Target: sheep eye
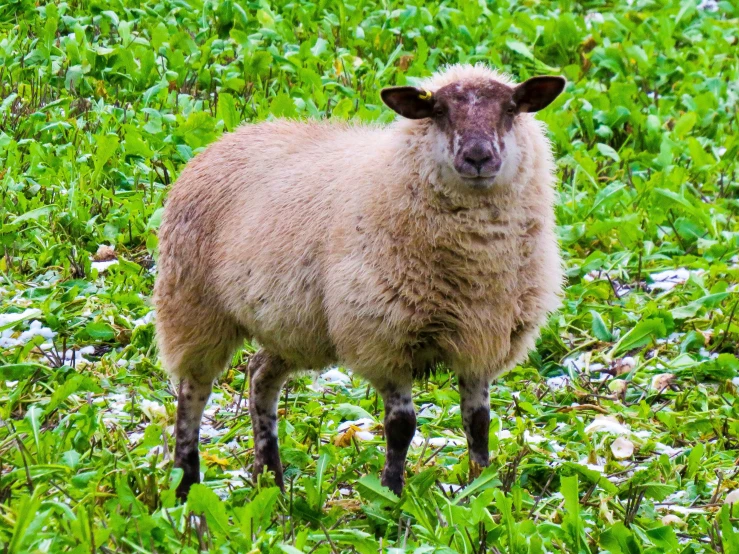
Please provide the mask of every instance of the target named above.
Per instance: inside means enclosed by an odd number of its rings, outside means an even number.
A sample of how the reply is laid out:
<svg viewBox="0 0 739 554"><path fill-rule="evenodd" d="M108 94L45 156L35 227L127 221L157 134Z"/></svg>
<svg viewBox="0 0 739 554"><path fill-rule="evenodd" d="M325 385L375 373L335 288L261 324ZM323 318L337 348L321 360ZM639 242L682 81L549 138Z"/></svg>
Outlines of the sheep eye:
<svg viewBox="0 0 739 554"><path fill-rule="evenodd" d="M506 113L509 115L515 115L516 111L516 107L514 106L508 106L506 110Z"/></svg>
<svg viewBox="0 0 739 554"><path fill-rule="evenodd" d="M434 116L443 116L445 112L443 106L438 105L434 107L433 112Z"/></svg>

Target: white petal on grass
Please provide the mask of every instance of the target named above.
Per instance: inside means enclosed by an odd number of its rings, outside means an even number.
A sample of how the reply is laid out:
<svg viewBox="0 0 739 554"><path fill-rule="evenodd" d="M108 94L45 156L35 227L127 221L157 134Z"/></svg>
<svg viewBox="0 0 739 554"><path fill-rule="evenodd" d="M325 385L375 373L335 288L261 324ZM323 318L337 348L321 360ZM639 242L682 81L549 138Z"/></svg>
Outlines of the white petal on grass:
<svg viewBox="0 0 739 554"><path fill-rule="evenodd" d="M632 370L635 366L636 365L636 361L634 357L630 356L625 356L627 357L623 357L620 361L622 367L628 368L628 370Z"/></svg>
<svg viewBox="0 0 739 554"><path fill-rule="evenodd" d="M359 418L361 419L350 421L346 421L340 424L336 431L336 434L346 432L351 428L355 429L353 436L360 440L367 441L374 440L375 436L371 429L377 425L372 419L366 418Z"/></svg>
<svg viewBox="0 0 739 554"><path fill-rule="evenodd" d="M29 330L22 332L18 339L23 345L36 336L40 336L48 340L52 340L57 334L49 328L43 326L41 322L37 320L35 320L30 323Z"/></svg>
<svg viewBox="0 0 739 554"><path fill-rule="evenodd" d="M0 332L0 348L12 348L20 345L24 345L36 336L41 336L50 341L56 334L51 329L44 327L40 321L35 320L30 323L29 330L23 332L16 338L16 331L11 327ZM6 325L41 314L40 310L36 309L27 309L22 312L16 313L0 314L0 326Z"/></svg>
<svg viewBox="0 0 739 554"><path fill-rule="evenodd" d="M445 483L440 483L440 486L443 491L448 494L455 494L460 490L462 489L462 486L457 484Z"/></svg>
<svg viewBox="0 0 739 554"><path fill-rule="evenodd" d="M691 508L683 506L672 504L674 505L660 505L656 508L661 511L670 511L685 515L696 514L702 514L706 513L706 510L699 508Z"/></svg>
<svg viewBox="0 0 739 554"><path fill-rule="evenodd" d="M336 432L343 432L347 430L353 426L358 428L361 430L368 430L376 424L372 419L366 418L361 418L356 420L346 421L342 423L337 427Z"/></svg>
<svg viewBox="0 0 739 554"><path fill-rule="evenodd" d="M547 438L541 435L535 434L531 434L527 429L524 433L524 439L526 443L533 444L539 444L548 440Z"/></svg>
<svg viewBox="0 0 739 554"><path fill-rule="evenodd" d="M441 415L442 409L438 406L432 403L423 403L418 412L418 417L431 418L435 418Z"/></svg>
<svg viewBox="0 0 739 554"><path fill-rule="evenodd" d="M155 320L156 312L155 310L152 310L140 318L133 321L134 328L145 325L149 324Z"/></svg>
<svg viewBox="0 0 739 554"><path fill-rule="evenodd" d="M347 375L336 368L332 368L327 371L320 374L319 379L320 379L329 384L347 384L351 383L351 378Z"/></svg>
<svg viewBox="0 0 739 554"><path fill-rule="evenodd" d="M460 446L465 444L464 440L448 437L433 437L428 440L429 446L436 448L447 446Z"/></svg>
<svg viewBox="0 0 739 554"><path fill-rule="evenodd" d="M582 353L575 358L568 358L564 360L563 365L569 369L575 371L580 372L586 367L587 363L586 356L589 354L585 353Z"/></svg>
<svg viewBox="0 0 739 554"><path fill-rule="evenodd" d="M632 441L622 436L620 436L615 439L611 445L611 451L616 459L624 459L629 458L633 455L635 447Z"/></svg>
<svg viewBox="0 0 739 554"><path fill-rule="evenodd" d="M657 339L654 341L658 344L673 344L677 343L681 341L685 334L686 333L672 332L667 338L663 339Z"/></svg>
<svg viewBox="0 0 739 554"><path fill-rule="evenodd" d="M86 355L93 355L95 351L95 346L87 346L76 350L68 349L63 356L63 363L67 365L73 365L77 366L85 364L89 364L93 363L83 357ZM53 350L55 348L54 344L49 342L40 345L39 348L45 351ZM61 357L61 352L58 353Z"/></svg>
<svg viewBox="0 0 739 554"><path fill-rule="evenodd" d="M41 314L41 311L37 309L27 309L20 313L12 313L0 314L0 326L6 325L10 323L18 321L22 319L27 319L32 316L39 315Z"/></svg>
<svg viewBox="0 0 739 554"><path fill-rule="evenodd" d="M586 433L604 432L607 433L621 435L629 435L631 432L629 428L622 424L613 416L597 416L585 429Z"/></svg>
<svg viewBox="0 0 739 554"><path fill-rule="evenodd" d="M668 270L651 274L650 277L653 282L647 285L650 290L661 290L666 291L671 290L678 285L686 282L690 276L690 272L684 268L679 268L674 270Z"/></svg>
<svg viewBox="0 0 739 554"><path fill-rule="evenodd" d="M4 330L0 336L0 348L12 348L19 345L21 343L16 339L12 337L13 333L12 329Z"/></svg>
<svg viewBox="0 0 739 554"><path fill-rule="evenodd" d="M717 12L719 9L719 4L717 0L702 0L697 7L697 9L706 11L711 12ZM727 151L723 147L722 150Z"/></svg>
<svg viewBox="0 0 739 554"><path fill-rule="evenodd" d="M548 387L555 391L560 390L566 387L571 382L567 376L558 376L550 378L546 381Z"/></svg>
<svg viewBox="0 0 739 554"><path fill-rule="evenodd" d="M425 442L425 439L422 434L418 431L416 431L412 440L411 443L412 446L417 448L422 447Z"/></svg>
<svg viewBox="0 0 739 554"><path fill-rule="evenodd" d="M94 269L98 271L98 273L103 273L107 271L110 267L119 263L117 259L112 260L99 262L94 262L96 261L91 262L91 269Z"/></svg>
<svg viewBox="0 0 739 554"><path fill-rule="evenodd" d="M655 451L660 454L664 454L669 457L673 457L678 455L683 452L683 449L674 448L659 442L655 444Z"/></svg>
<svg viewBox="0 0 739 554"><path fill-rule="evenodd" d="M599 371L606 367L601 363L590 363L591 353L589 352L582 352L575 358L569 358L564 360L563 365L572 371L580 373L584 372L586 369L591 372Z"/></svg>
<svg viewBox="0 0 739 554"><path fill-rule="evenodd" d="M157 402L146 399L142 399L139 406L142 412L150 421L155 422L161 421L167 419L167 412L165 406Z"/></svg>
<svg viewBox="0 0 739 554"><path fill-rule="evenodd" d="M725 504L735 504L739 503L739 489L736 489L728 493L724 501Z"/></svg>
<svg viewBox="0 0 739 554"><path fill-rule="evenodd" d="M585 466L589 469L596 471L602 474L605 472L605 464L603 463L594 464L590 463L587 457L585 457L578 461L579 465ZM602 460L598 460L599 462Z"/></svg>
<svg viewBox="0 0 739 554"><path fill-rule="evenodd" d="M237 469L235 470L225 470L224 472L229 478L235 480L239 479L251 480L251 473L243 469Z"/></svg>
<svg viewBox="0 0 739 554"><path fill-rule="evenodd" d="M201 425L200 434L201 438L207 438L205 439L215 438L219 437L229 432L230 429L225 427L216 429L208 423L204 422Z"/></svg>

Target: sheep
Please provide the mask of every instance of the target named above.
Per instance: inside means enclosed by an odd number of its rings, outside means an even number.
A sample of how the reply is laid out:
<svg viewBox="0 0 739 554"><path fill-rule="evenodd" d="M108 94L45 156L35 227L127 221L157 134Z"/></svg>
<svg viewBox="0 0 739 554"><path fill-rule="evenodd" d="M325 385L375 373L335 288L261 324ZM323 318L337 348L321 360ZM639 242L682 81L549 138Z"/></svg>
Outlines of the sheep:
<svg viewBox="0 0 739 554"><path fill-rule="evenodd" d="M199 482L199 430L203 411L214 382L245 338L261 346L248 363L250 386L249 408L255 444L254 478L271 470L276 484L285 489L277 439L277 404L281 388L292 372L342 364L370 382L384 399L384 426L387 448L381 483L399 495L404 485L406 454L417 427L411 394L413 380L442 365L455 374L459 383L462 419L468 442L471 477L489 464L490 381L526 357L549 313L559 306L562 283L561 259L554 231L553 196L554 162L544 127L531 114L549 105L563 90L565 79L552 76L534 77L518 85L486 65L453 65L429 77L420 87L404 86L382 89L381 100L401 117L389 125L283 120L245 125L226 135L190 161L169 194L159 235L158 275L155 286L158 342L163 365L179 383L176 430L175 466L184 470L177 494L185 499L192 484Z"/></svg>

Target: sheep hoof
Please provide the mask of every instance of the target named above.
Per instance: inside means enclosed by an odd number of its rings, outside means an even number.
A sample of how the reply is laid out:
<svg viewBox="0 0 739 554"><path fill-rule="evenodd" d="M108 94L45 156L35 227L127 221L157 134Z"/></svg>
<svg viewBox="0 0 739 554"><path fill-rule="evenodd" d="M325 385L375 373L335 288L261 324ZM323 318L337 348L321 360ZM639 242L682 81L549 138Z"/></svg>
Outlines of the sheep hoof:
<svg viewBox="0 0 739 554"><path fill-rule="evenodd" d="M390 472L384 471L382 477L381 484L391 490L396 496L400 497L402 493L404 486L404 476L395 472Z"/></svg>
<svg viewBox="0 0 739 554"><path fill-rule="evenodd" d="M481 474L488 465L483 465L473 460L470 460L469 465L469 481L471 482L481 475Z"/></svg>

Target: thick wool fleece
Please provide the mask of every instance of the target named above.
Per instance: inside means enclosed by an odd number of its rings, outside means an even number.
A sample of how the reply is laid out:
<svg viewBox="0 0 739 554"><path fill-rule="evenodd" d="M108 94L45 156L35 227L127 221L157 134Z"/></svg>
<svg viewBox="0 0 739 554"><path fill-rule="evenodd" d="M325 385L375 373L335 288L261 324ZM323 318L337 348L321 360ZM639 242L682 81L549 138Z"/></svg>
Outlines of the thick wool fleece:
<svg viewBox="0 0 739 554"><path fill-rule="evenodd" d="M155 292L159 341L165 365L175 376L211 382L221 371L242 339L250 337L292 369L317 369L340 362L374 383L401 382L441 361L460 376L491 378L520 361L533 345L541 324L558 303L562 276L553 218L553 159L542 125L527 113L517 116L503 174L490 192L476 192L445 181L439 159L439 140L429 120L402 120L386 127L327 122L278 121L244 126L213 144L186 167L169 196L160 233L159 272ZM424 83L432 92L448 83L495 79L510 85L511 81L483 66L454 66Z"/></svg>

